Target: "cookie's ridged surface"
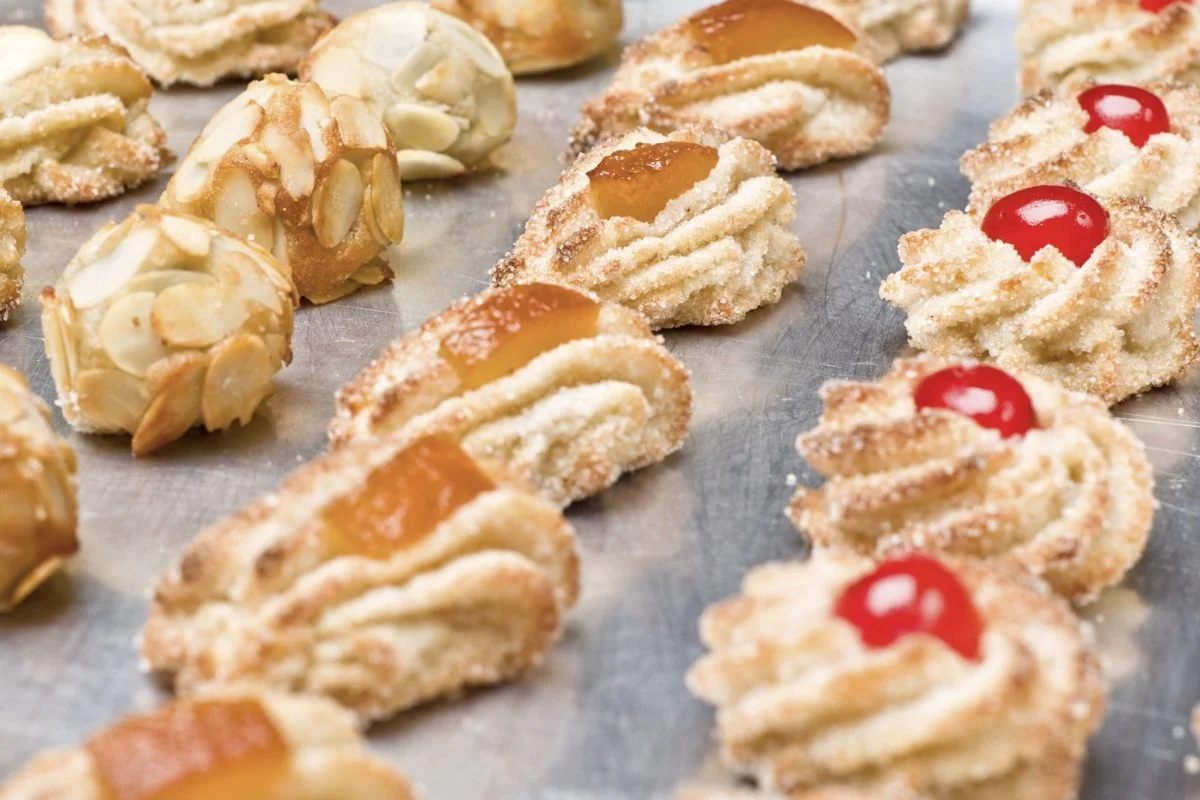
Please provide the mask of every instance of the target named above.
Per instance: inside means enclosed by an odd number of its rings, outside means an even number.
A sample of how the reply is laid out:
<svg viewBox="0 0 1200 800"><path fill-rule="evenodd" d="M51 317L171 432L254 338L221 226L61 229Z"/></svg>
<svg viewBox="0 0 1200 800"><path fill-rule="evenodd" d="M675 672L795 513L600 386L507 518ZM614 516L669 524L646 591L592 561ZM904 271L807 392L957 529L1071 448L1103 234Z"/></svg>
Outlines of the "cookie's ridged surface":
<svg viewBox="0 0 1200 800"><path fill-rule="evenodd" d="M24 284L24 269L20 260L25 253L26 231L22 206L0 188L0 323L7 322L21 304L21 294Z"/></svg>
<svg viewBox="0 0 1200 800"><path fill-rule="evenodd" d="M904 53L938 50L953 42L968 15L969 0L820 0L819 4L835 9L856 22L866 32L880 57L886 61Z"/></svg>

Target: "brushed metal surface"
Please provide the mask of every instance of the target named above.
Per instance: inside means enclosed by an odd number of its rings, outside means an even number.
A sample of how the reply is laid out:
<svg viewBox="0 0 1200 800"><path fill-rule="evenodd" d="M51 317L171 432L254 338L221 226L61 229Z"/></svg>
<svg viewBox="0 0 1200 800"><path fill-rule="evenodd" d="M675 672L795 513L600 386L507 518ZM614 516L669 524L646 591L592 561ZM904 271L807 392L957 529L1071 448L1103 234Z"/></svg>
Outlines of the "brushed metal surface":
<svg viewBox="0 0 1200 800"><path fill-rule="evenodd" d="M820 414L815 390L826 378L878 376L905 346L901 315L876 297L880 278L897 267L895 244L902 232L937 225L945 209L965 204L967 189L956 160L1015 99L1014 13L1005 0L979 1L965 35L946 56L902 59L887 69L894 91L894 118L880 149L866 158L791 176L801 204L795 229L809 252L809 270L779 304L734 327L671 332L667 344L693 370L698 415L684 452L569 512L581 535L586 587L565 639L539 671L517 684L414 712L372 731L371 744L414 777L425 798L666 798L678 782L714 772L710 710L687 695L681 676L701 650L694 630L704 606L734 591L749 566L802 553L802 542L781 514L791 492L788 475L812 482L792 443ZM145 589L197 531L274 486L285 472L323 450L335 391L392 339L462 295L485 287L487 270L515 241L532 206L556 180L566 135L581 102L601 89L616 62L611 58L561 74L519 81L520 127L495 171L463 181L406 186L407 229L396 284L298 314L294 364L279 377L279 390L248 427L225 435L193 434L149 459L133 461L124 438L71 437L80 454L83 550L68 569L0 623L0 775L12 771L40 749L74 743L125 712L153 707L162 693L138 672L132 641L145 617ZM1193 610L1200 602L1200 555L1195 530L1200 514L1200 403L1195 380L1122 405L1117 411L1150 446L1161 505L1146 558L1124 584L1096 607L1097 633L1115 677L1108 721L1092 745L1084 797L1093 800L1200 798L1200 778L1188 775L1183 760L1196 746L1185 731L1189 709L1200 697L1200 635ZM43 397L53 397L35 299L96 227L156 198L165 180L117 201L74 210L55 207L30 208L25 308L0 335L0 360L25 372ZM212 112L241 86L161 92L152 105L181 154ZM626 44L702 4L701 0L627 0ZM0 21L40 24L38 0L2 0ZM340 15L370 3L330 2Z"/></svg>

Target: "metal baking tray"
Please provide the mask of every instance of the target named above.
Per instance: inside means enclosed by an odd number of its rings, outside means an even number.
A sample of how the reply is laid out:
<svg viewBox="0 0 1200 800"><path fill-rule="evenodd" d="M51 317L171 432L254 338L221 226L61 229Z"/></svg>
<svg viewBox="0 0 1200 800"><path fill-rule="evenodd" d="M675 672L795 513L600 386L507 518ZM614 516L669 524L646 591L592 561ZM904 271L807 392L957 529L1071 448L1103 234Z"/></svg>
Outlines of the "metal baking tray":
<svg viewBox="0 0 1200 800"><path fill-rule="evenodd" d="M747 569L765 561L802 555L804 544L782 515L794 482L815 480L792 448L796 434L814 425L821 409L815 390L827 378L875 378L906 348L901 315L877 297L878 281L897 266L896 241L905 231L937 225L945 210L965 204L968 186L957 170L958 155L984 138L987 124L1015 102L1014 8L1008 0L978 0L962 39L945 55L903 58L887 68L894 94L893 118L881 146L868 157L790 176L801 202L795 228L809 255L808 271L780 302L737 326L669 332L666 343L693 371L698 413L684 452L569 511L581 537L585 590L563 641L540 668L520 682L412 712L370 731L372 746L413 777L425 798L667 798L678 783L716 774L711 710L687 694L682 675L700 652L695 623L706 605L733 592ZM0 622L0 774L8 774L41 749L72 744L125 713L152 708L162 691L139 672L132 642L145 617L147 587L197 531L275 486L285 473L324 450L335 391L393 339L461 296L487 286L487 271L512 245L535 203L557 180L567 134L581 103L602 89L616 64L616 53L581 68L518 82L521 125L493 171L460 181L406 186L408 224L395 284L297 314L294 363L278 377L279 390L247 427L221 436L195 433L146 460L131 459L127 439L71 436L80 456L82 551L68 568ZM1127 403L1116 410L1148 445L1156 469L1160 507L1146 557L1128 579L1089 612L1114 680L1108 720L1091 746L1084 797L1091 800L1200 798L1187 715L1200 696L1200 626L1194 623L1200 597L1200 402L1195 379ZM38 394L53 398L36 299L92 231L161 193L167 177L117 201L76 209L45 207L29 209L28 281L21 315L0 333L0 360L28 374ZM160 91L152 106L181 155L213 112L242 88L234 83L217 89ZM705 4L704 0L627 0L626 44ZM0 0L0 22L40 25L39 0ZM372 4L359 0L328 4L339 16Z"/></svg>

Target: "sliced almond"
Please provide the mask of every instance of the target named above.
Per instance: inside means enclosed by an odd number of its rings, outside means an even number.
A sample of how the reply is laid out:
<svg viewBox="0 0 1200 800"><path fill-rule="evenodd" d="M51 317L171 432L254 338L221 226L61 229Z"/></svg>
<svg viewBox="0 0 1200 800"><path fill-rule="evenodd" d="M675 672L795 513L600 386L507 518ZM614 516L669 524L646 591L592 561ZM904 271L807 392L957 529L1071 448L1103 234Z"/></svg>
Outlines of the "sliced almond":
<svg viewBox="0 0 1200 800"><path fill-rule="evenodd" d="M166 238L172 242L179 250L195 258L203 258L208 255L211 245L211 231L203 225L195 221L171 214L164 214L159 223L160 229Z"/></svg>
<svg viewBox="0 0 1200 800"><path fill-rule="evenodd" d="M272 125L267 127L263 133L262 144L278 167L280 176L280 183L285 192L292 197L297 199L308 197L313 192L315 177L315 165L305 138L292 135Z"/></svg>
<svg viewBox="0 0 1200 800"><path fill-rule="evenodd" d="M186 283L214 283L216 278L206 273L188 270L158 270L151 272L144 272L133 277L126 286L127 290L131 292L149 292L155 294L175 285Z"/></svg>
<svg viewBox="0 0 1200 800"><path fill-rule="evenodd" d="M442 60L415 81L414 88L423 95L437 102L451 107L467 101L471 93L478 71L470 59L449 57Z"/></svg>
<svg viewBox="0 0 1200 800"><path fill-rule="evenodd" d="M371 217L386 241L381 243L398 243L403 240L405 220L401 187L401 173L395 159L385 153L375 154L372 160L370 194Z"/></svg>
<svg viewBox="0 0 1200 800"><path fill-rule="evenodd" d="M265 249L270 250L273 244L273 229L270 218L259 206L255 182L245 170L233 168L222 173L213 202L213 219L216 224L234 234L257 244Z"/></svg>
<svg viewBox="0 0 1200 800"><path fill-rule="evenodd" d="M222 430L237 420L244 424L249 422L256 408L269 393L271 380L275 372L274 362L263 341L256 336L243 334L230 338L212 349L210 365L205 378L201 406L205 427L210 431Z"/></svg>
<svg viewBox="0 0 1200 800"><path fill-rule="evenodd" d="M183 284L164 290L153 302L150 319L153 330L163 341L178 347L203 348L218 342L236 332L244 323L248 315L246 304L241 297L230 288L217 284Z"/></svg>
<svg viewBox="0 0 1200 800"><path fill-rule="evenodd" d="M312 207L313 228L318 241L323 247L330 248L337 246L351 229L361 210L364 194L364 186L362 176L358 169L348 161L343 159L338 161L328 175L318 186L313 196Z"/></svg>
<svg viewBox="0 0 1200 800"><path fill-rule="evenodd" d="M134 229L110 251L93 262L82 267L70 280L68 286L71 302L79 309L94 307L104 302L121 289L142 266L158 242L159 232L155 227L144 226Z"/></svg>
<svg viewBox="0 0 1200 800"><path fill-rule="evenodd" d="M169 352L153 328L151 322L151 309L155 302L155 294L148 292L136 292L119 297L106 311L98 331L99 341L106 354L118 368L137 376L145 375L152 365L168 356Z"/></svg>
<svg viewBox="0 0 1200 800"><path fill-rule="evenodd" d="M283 312L283 301L280 291L272 281L269 275L254 259L243 253L232 251L220 255L214 263L213 272L220 276L221 282L238 293L244 298L262 305L276 315Z"/></svg>
<svg viewBox="0 0 1200 800"><path fill-rule="evenodd" d="M313 157L317 163L322 163L330 157L329 147L326 141L327 130L331 120L328 100L316 85L307 85L300 95L300 125L308 137Z"/></svg>
<svg viewBox="0 0 1200 800"><path fill-rule="evenodd" d="M511 136L516 124L517 112L515 96L509 86L503 92L497 86L494 90L479 91L476 96L476 120L480 128L490 137L506 140Z"/></svg>
<svg viewBox="0 0 1200 800"><path fill-rule="evenodd" d="M451 147L461 134L461 129L457 121L441 111L413 103L398 102L390 106L385 113L385 121L397 147L439 152Z"/></svg>
<svg viewBox="0 0 1200 800"><path fill-rule="evenodd" d="M241 108L229 113L209 130L204 131L189 156L206 165L214 163L241 142L252 137L263 117L263 108L256 103L248 102Z"/></svg>
<svg viewBox="0 0 1200 800"><path fill-rule="evenodd" d="M362 150L385 150L388 146L387 134L376 115L370 111L364 102L356 97L343 95L334 98L331 103L331 112L338 125L341 142L346 148Z"/></svg>
<svg viewBox="0 0 1200 800"><path fill-rule="evenodd" d="M71 382L72 373L68 370L69 359L67 349L69 345L61 323L57 299L51 290L43 295L43 304L41 319L45 351L50 362L51 372L64 414L69 422L73 422L75 410L65 401L72 391Z"/></svg>
<svg viewBox="0 0 1200 800"><path fill-rule="evenodd" d="M318 45L313 50L309 58L309 64L311 80L321 86L326 93L352 95L357 97L362 95L362 62L358 53L335 45L325 46Z"/></svg>
<svg viewBox="0 0 1200 800"><path fill-rule="evenodd" d="M500 54L495 47L486 37L464 22L455 17L439 18L438 33L443 35L450 45L474 61L477 67L492 77L512 80L511 75Z"/></svg>
<svg viewBox="0 0 1200 800"><path fill-rule="evenodd" d="M397 150L396 159L403 180L407 181L444 178L451 177L465 173L466 169L462 163L448 155L421 150Z"/></svg>
<svg viewBox="0 0 1200 800"><path fill-rule="evenodd" d="M143 456L182 436L187 430L201 422L201 400L208 356L196 353L183 353L172 357L154 371L153 380L156 392L134 435L132 448L135 455Z"/></svg>
<svg viewBox="0 0 1200 800"><path fill-rule="evenodd" d="M80 411L90 426L100 431L132 433L136 430L147 407L149 401L145 387L141 380L122 371L109 369L92 369L81 372L77 377L75 386Z"/></svg>

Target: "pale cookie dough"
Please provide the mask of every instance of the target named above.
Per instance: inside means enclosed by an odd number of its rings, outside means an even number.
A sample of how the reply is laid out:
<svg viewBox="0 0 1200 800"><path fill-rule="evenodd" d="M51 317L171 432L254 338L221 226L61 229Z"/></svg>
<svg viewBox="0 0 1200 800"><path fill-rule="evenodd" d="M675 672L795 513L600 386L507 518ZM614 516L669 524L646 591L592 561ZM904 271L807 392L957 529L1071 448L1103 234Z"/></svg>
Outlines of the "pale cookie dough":
<svg viewBox="0 0 1200 800"><path fill-rule="evenodd" d="M955 39L967 19L970 0L819 0L822 4L837 10L854 21L866 32L881 59L888 60L905 53L936 51L945 48Z"/></svg>
<svg viewBox="0 0 1200 800"><path fill-rule="evenodd" d="M20 306L25 272L20 260L25 253L26 238L26 230L22 206L11 198L7 193L0 189L0 323L7 322Z"/></svg>

